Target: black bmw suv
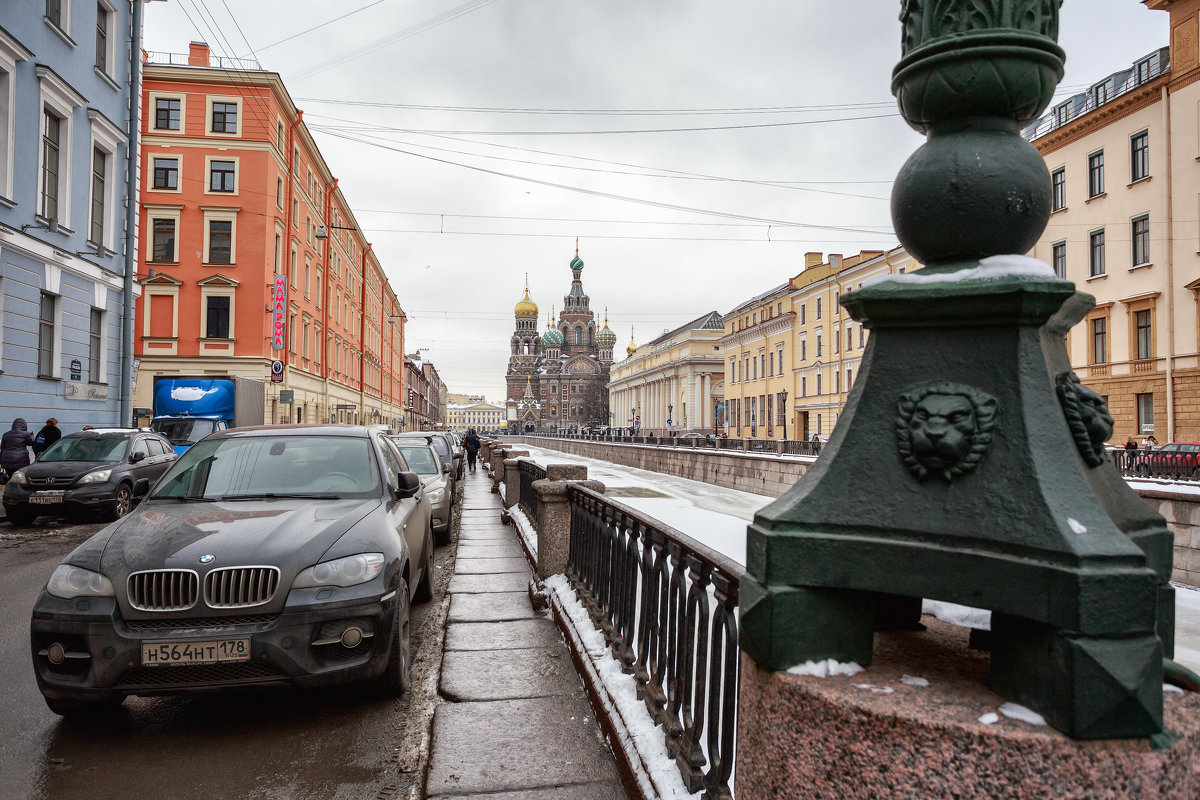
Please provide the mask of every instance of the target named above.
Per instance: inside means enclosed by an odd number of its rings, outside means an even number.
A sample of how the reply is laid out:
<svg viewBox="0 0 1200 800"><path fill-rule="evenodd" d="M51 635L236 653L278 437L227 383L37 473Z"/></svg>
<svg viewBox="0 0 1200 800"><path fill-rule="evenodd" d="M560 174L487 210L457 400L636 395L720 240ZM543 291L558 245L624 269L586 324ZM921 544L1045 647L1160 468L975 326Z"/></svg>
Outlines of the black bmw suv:
<svg viewBox="0 0 1200 800"><path fill-rule="evenodd" d="M39 515L61 515L72 512L100 513L112 519L124 516L178 457L168 441L157 433L140 429L94 429L67 434L40 455L36 462L13 473L4 488L2 502L9 522L16 526L28 525Z"/></svg>

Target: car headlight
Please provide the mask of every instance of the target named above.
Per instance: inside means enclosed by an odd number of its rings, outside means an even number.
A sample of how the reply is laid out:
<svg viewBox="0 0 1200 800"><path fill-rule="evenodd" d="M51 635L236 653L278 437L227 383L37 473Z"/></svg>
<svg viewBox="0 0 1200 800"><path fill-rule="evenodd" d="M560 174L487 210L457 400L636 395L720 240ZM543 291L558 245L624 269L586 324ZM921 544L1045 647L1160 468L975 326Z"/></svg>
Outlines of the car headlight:
<svg viewBox="0 0 1200 800"><path fill-rule="evenodd" d="M431 503L436 504L442 502L445 496L445 488L437 488L430 491L428 495Z"/></svg>
<svg viewBox="0 0 1200 800"><path fill-rule="evenodd" d="M292 584L292 588L310 588L322 586L331 586L348 587L367 582L378 576L382 571L385 559L383 553L363 553L317 564L300 572Z"/></svg>
<svg viewBox="0 0 1200 800"><path fill-rule="evenodd" d="M109 468L110 469L98 470L85 474L79 481L80 484L96 483L103 483L109 480L113 470Z"/></svg>
<svg viewBox="0 0 1200 800"><path fill-rule="evenodd" d="M46 588L51 595L65 599L88 596L93 597L110 597L115 595L112 583L107 577L99 573L68 564L62 564L55 569L48 582Z"/></svg>
<svg viewBox="0 0 1200 800"><path fill-rule="evenodd" d="M26 485L27 480L23 470L18 470L11 475L9 481L18 485Z"/></svg>

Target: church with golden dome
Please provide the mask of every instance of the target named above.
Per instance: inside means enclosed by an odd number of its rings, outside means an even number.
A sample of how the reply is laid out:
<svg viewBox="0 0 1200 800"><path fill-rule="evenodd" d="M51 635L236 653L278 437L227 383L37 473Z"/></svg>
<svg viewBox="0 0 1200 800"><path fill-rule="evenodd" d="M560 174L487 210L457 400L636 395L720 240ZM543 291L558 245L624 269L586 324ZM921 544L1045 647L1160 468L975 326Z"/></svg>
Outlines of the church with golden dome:
<svg viewBox="0 0 1200 800"><path fill-rule="evenodd" d="M584 265L577 250L570 264L572 281L560 313L547 315L546 331L538 333L539 308L530 297L527 281L524 296L514 307L515 327L510 343L511 353L506 375L508 408L515 413L510 414L510 427L520 431L551 430L609 423L607 386L616 336L608 327L607 315L600 329L580 280Z"/></svg>

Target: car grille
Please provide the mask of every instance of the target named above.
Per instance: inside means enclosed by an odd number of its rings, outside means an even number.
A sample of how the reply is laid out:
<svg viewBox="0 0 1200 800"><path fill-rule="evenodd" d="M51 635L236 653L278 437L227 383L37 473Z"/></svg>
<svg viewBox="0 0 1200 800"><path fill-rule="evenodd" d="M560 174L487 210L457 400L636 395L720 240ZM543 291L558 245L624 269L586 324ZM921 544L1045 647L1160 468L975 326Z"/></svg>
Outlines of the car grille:
<svg viewBox="0 0 1200 800"><path fill-rule="evenodd" d="M76 483L77 478L73 476L69 477L35 477L26 475L28 485L33 487L46 488L68 488L72 486Z"/></svg>
<svg viewBox="0 0 1200 800"><path fill-rule="evenodd" d="M129 601L134 608L144 611L172 611L187 610L197 603L199 583L197 574L189 570L159 570L134 573L130 575L127 581L127 589Z"/></svg>
<svg viewBox="0 0 1200 800"><path fill-rule="evenodd" d="M279 570L274 567L238 567L214 570L205 577L205 600L208 606L214 608L240 608L265 604L272 599L279 585Z"/></svg>
<svg viewBox="0 0 1200 800"><path fill-rule="evenodd" d="M132 631L161 631L201 628L208 629L241 627L239 626L270 627L278 620L278 615L261 614L257 615L242 615L223 617L198 617L140 620L125 620L128 629Z"/></svg>
<svg viewBox="0 0 1200 800"><path fill-rule="evenodd" d="M277 681L289 679L287 673L271 662L259 661L204 665L186 665L133 668L126 673L116 689L126 691L145 689L236 683Z"/></svg>

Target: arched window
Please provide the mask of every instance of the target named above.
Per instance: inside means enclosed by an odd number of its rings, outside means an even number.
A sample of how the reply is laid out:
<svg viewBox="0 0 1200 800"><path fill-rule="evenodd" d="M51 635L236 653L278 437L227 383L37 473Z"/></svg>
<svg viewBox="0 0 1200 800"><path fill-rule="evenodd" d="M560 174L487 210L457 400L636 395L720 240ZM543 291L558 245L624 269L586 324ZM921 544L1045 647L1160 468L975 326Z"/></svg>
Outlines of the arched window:
<svg viewBox="0 0 1200 800"><path fill-rule="evenodd" d="M575 345L583 345L583 330L581 326L575 328Z"/></svg>

